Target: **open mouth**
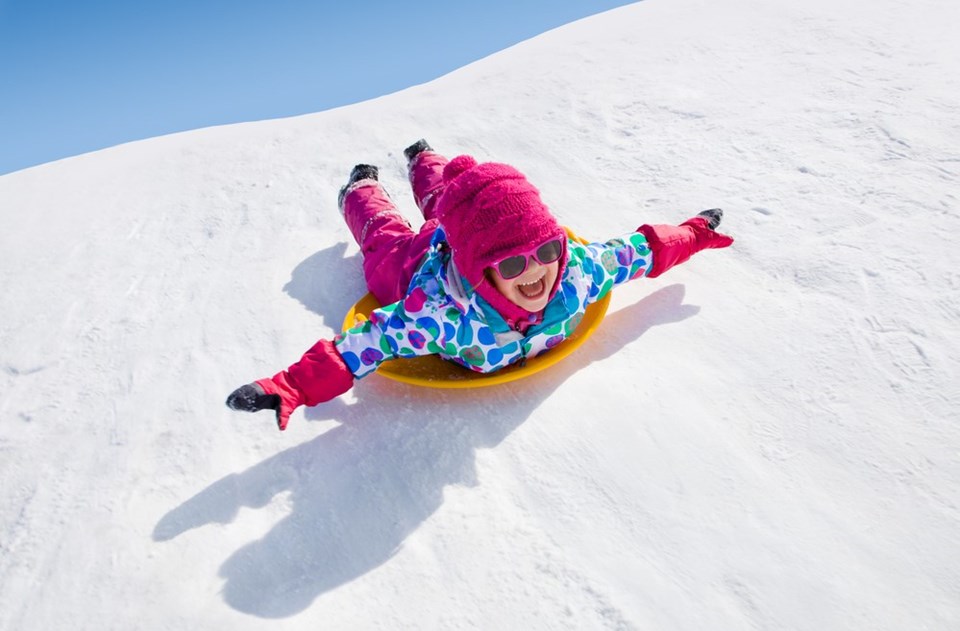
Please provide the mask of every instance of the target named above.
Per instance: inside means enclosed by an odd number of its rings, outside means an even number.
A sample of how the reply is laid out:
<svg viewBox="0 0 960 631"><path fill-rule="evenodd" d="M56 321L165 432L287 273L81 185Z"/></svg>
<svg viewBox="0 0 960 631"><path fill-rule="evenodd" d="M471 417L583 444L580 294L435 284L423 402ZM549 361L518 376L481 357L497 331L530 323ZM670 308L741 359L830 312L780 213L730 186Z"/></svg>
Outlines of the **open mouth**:
<svg viewBox="0 0 960 631"><path fill-rule="evenodd" d="M536 280L528 283L520 283L516 285L518 292L526 298L529 299L537 299L544 295L546 289L545 274Z"/></svg>

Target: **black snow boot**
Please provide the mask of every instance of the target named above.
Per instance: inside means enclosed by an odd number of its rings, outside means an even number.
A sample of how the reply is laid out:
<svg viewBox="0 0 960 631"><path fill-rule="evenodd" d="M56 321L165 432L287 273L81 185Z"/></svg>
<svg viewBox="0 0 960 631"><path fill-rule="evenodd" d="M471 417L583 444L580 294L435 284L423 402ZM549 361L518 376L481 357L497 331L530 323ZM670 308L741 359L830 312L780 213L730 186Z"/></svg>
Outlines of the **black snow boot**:
<svg viewBox="0 0 960 631"><path fill-rule="evenodd" d="M424 151L432 151L432 147L428 144L426 140L421 138L413 144L408 147L404 150L404 154L409 164L418 154Z"/></svg>
<svg viewBox="0 0 960 631"><path fill-rule="evenodd" d="M717 208L701 211L697 216L703 217L708 221L708 227L712 230L716 230L720 225L723 215L723 209Z"/></svg>
<svg viewBox="0 0 960 631"><path fill-rule="evenodd" d="M351 185L361 180L368 179L378 180L378 167L366 164L357 164L352 169L347 183L340 189L338 197L338 206L342 212L344 196Z"/></svg>

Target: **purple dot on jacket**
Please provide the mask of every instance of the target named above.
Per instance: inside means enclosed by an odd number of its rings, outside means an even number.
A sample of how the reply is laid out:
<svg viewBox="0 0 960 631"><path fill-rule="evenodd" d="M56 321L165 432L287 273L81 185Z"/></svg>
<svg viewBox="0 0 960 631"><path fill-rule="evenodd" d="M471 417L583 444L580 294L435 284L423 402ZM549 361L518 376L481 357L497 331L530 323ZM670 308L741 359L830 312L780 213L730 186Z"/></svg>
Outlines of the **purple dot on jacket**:
<svg viewBox="0 0 960 631"><path fill-rule="evenodd" d="M411 345L416 349L422 349L426 343L426 339L424 335L419 332L415 331L411 331L408 335L408 339Z"/></svg>
<svg viewBox="0 0 960 631"><path fill-rule="evenodd" d="M376 349L368 348L361 353L360 359L363 364L368 366L374 364L383 359L383 353Z"/></svg>

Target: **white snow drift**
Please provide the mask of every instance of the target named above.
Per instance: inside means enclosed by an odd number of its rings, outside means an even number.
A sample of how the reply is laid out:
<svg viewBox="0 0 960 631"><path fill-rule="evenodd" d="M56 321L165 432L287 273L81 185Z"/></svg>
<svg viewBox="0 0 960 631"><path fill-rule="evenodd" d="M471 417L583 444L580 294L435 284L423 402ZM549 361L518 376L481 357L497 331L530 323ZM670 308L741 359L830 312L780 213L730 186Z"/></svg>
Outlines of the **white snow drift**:
<svg viewBox="0 0 960 631"><path fill-rule="evenodd" d="M264 629L355 629L960 629L960 261L960 95L955 1L649 0L569 25L421 86L361 104L302 117L201 130L129 144L0 177L0 629ZM336 192L354 162L379 163L388 190L413 219L400 149L423 135L444 153L510 162L528 174L562 222L593 239L613 237L646 222L679 222L703 208L722 206L734 248L704 253L657 281L638 281L618 291L603 327L575 356L545 374L496 389L452 393L406 387L372 375L339 400L296 414L282 435L270 416L233 413L222 402L232 388L285 367L319 337L333 335L349 305L364 292L357 250L335 208Z"/></svg>

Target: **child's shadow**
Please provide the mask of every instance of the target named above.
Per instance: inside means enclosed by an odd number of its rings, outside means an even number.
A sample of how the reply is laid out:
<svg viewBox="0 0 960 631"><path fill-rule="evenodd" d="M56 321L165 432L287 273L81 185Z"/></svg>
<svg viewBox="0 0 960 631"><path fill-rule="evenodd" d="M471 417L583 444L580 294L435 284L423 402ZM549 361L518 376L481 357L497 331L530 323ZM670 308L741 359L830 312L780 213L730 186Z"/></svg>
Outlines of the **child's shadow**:
<svg viewBox="0 0 960 631"><path fill-rule="evenodd" d="M302 304L305 308L321 317L326 325L339 331L343 316L350 310L356 300L368 292L363 281L362 260L358 253L349 257L345 256L348 244L341 242L315 253L297 265L292 272L290 281L284 285L283 291ZM337 282L330 282L330 278L337 278Z"/></svg>
<svg viewBox="0 0 960 631"><path fill-rule="evenodd" d="M677 322L696 314L700 308L683 304L684 286L674 285L655 292L635 304L608 315L601 329L570 358L523 381L500 386L495 393L485 390L434 390L410 387L373 376L356 387L357 402L349 405L340 398L307 411L310 420L337 418L343 424L307 442L277 454L242 472L228 475L164 515L154 529L154 541L165 542L209 523L232 523L242 507L261 508L283 493L290 512L263 536L234 552L220 567L225 602L237 610L265 618L282 618L302 612L320 595L361 576L387 562L409 536L442 505L444 486L476 484L475 451L498 445L573 373L590 363L603 360L656 325ZM264 431L269 431L273 419L263 418Z"/></svg>

